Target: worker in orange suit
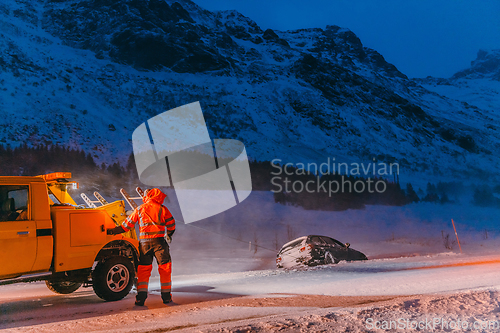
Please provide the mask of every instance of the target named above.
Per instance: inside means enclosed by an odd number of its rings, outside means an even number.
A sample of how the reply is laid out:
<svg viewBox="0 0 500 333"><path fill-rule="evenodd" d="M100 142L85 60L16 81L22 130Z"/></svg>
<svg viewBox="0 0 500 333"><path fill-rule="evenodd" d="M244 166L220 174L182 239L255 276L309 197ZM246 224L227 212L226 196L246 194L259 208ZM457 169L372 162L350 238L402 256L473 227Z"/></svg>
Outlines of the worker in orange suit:
<svg viewBox="0 0 500 333"><path fill-rule="evenodd" d="M161 287L161 296L164 304L172 302L171 291L171 259L169 251L169 246L165 238L167 236L170 240L175 230L175 221L171 213L166 207L162 204L167 195L155 188L145 192L143 199L144 203L135 209L132 214L125 219L122 225L107 231L108 234L118 234L132 229L138 221L140 228L140 244L139 248L140 254L137 272L137 294L135 304L142 307L148 295L148 284L152 269L153 257L157 260L160 277Z"/></svg>

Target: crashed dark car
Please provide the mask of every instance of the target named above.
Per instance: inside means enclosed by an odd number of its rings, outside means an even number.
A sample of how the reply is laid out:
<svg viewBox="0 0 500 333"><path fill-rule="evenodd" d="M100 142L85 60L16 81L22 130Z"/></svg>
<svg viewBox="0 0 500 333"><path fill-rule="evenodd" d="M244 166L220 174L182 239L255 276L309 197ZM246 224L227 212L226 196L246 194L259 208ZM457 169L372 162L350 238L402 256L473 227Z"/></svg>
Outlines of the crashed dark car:
<svg viewBox="0 0 500 333"><path fill-rule="evenodd" d="M325 236L313 235L309 235L298 238L285 244L278 253L276 263L278 268L287 268L299 265L316 266L326 264L335 264L343 260L348 261L367 260L366 255L358 251L351 248L349 243L344 244L333 238Z"/></svg>

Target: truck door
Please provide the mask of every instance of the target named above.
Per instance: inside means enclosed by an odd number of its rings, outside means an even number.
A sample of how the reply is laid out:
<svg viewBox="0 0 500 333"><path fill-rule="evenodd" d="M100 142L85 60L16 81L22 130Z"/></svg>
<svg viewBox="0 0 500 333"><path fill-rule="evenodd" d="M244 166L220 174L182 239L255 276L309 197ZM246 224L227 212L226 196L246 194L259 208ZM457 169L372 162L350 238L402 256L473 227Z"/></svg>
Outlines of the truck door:
<svg viewBox="0 0 500 333"><path fill-rule="evenodd" d="M30 219L29 190L29 185L0 185L0 276L5 277L18 275L30 272L36 259L37 250L36 222Z"/></svg>

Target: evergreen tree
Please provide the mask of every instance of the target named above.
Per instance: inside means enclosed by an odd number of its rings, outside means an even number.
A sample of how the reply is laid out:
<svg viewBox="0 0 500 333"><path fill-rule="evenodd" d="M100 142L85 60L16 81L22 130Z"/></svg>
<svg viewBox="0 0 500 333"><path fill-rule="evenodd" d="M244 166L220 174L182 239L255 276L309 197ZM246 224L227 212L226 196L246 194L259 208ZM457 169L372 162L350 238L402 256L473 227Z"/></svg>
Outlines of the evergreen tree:
<svg viewBox="0 0 500 333"><path fill-rule="evenodd" d="M429 182L427 185L426 193L427 191L427 193L423 200L423 201L430 202L437 202L439 201L439 197L437 193L437 190L435 185Z"/></svg>
<svg viewBox="0 0 500 333"><path fill-rule="evenodd" d="M500 200L495 197L489 187L488 187L481 188L476 188L474 192L473 199L473 204L477 206L484 207L495 206L499 206Z"/></svg>
<svg viewBox="0 0 500 333"><path fill-rule="evenodd" d="M406 191L406 195L408 199L408 202L412 203L413 202L419 202L420 200L420 199L417 194L414 190L411 183L407 183Z"/></svg>
<svg viewBox="0 0 500 333"><path fill-rule="evenodd" d="M450 201L446 193L443 193L440 199L440 203L442 204L449 203Z"/></svg>

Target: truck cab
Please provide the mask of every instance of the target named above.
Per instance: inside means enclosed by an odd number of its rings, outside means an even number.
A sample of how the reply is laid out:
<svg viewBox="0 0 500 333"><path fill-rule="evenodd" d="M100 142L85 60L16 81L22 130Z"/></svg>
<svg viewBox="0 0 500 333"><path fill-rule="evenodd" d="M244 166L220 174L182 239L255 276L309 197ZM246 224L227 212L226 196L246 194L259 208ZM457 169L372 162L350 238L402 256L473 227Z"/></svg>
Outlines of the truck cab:
<svg viewBox="0 0 500 333"><path fill-rule="evenodd" d="M77 184L68 180L72 174L65 172L59 172L46 175L30 177L22 176L0 177L0 284L4 284L28 281L45 280L48 287L55 292L66 294L74 291L82 285L91 286L99 297L106 300L117 300L125 297L132 288L138 256L138 242L134 233L118 235L107 235L106 230L111 229L118 225L126 218L124 201L118 201L95 208L90 208L77 205L67 191Z"/></svg>

